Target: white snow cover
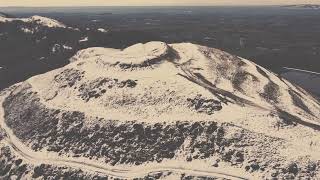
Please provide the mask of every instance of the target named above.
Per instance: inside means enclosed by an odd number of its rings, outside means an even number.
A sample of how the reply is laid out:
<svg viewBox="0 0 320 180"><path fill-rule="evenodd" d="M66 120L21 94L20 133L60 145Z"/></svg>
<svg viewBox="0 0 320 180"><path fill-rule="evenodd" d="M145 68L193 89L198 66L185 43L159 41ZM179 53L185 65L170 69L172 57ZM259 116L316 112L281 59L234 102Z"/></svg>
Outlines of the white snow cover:
<svg viewBox="0 0 320 180"><path fill-rule="evenodd" d="M99 32L106 33L109 31L103 28L99 28L97 29Z"/></svg>
<svg viewBox="0 0 320 180"><path fill-rule="evenodd" d="M33 34L35 32L31 29L27 28L21 28L21 29L23 32Z"/></svg>
<svg viewBox="0 0 320 180"><path fill-rule="evenodd" d="M33 16L32 15L31 20L36 22L44 26L51 27L58 27L63 28L67 27L65 25L61 23L56 20L45 17L39 16Z"/></svg>
<svg viewBox="0 0 320 180"><path fill-rule="evenodd" d="M211 99L219 99L219 94L232 102L224 106L222 110L215 113L214 118L226 121L234 121L235 117L239 119L247 119L248 113L261 114L272 113L280 109L292 114L307 123L319 126L320 109L319 104L311 95L287 81L279 79L276 75L261 67L245 59L232 60L237 58L219 50L188 43L174 44L168 44L160 42L150 42L145 44L137 44L122 50L106 48L89 48L78 52L74 57L70 59L71 63L63 68L42 75L36 76L28 80L36 91L46 99L45 104L53 107L72 110L80 110L96 116L106 116L119 119L150 121L193 119L206 119L212 115L200 114L187 108L187 103L185 99L200 95L204 98ZM89 82L99 78L115 78L121 80L131 79L137 81L138 85L131 91L115 89L108 90L109 93L99 98L85 102L77 96L79 90L71 89L61 89L57 83L52 79L55 74L59 74L67 69L73 69L85 72L85 77L78 84ZM280 87L276 94L279 102L268 101L261 96L270 81ZM295 105L290 95L289 90L297 92L305 105L311 113ZM234 81L239 75L246 74L242 79L241 90L235 88ZM132 99L132 103L125 106L113 102L124 98ZM196 77L198 74L213 84L208 84ZM165 56L175 51L177 57L173 59ZM188 79L195 78L196 84ZM209 90L214 90L217 94L212 94ZM129 67L124 70L121 65ZM261 69L263 73L258 71L257 67ZM148 92L153 92L149 96Z"/></svg>
<svg viewBox="0 0 320 180"><path fill-rule="evenodd" d="M72 58L67 66L30 78L26 82L40 98L40 102L48 108L84 112L86 116L120 120L124 122L132 120L150 123L165 122L169 124L178 121L214 121L220 123L230 123L243 129L270 137L283 140L281 145L270 143L271 148L287 159L296 159L300 157L306 157L316 161L320 159L319 149L320 145L320 138L318 130L320 126L320 105L318 101L302 89L279 77L275 74L245 59L231 55L223 51L189 43L171 44L160 42L151 42L144 44L137 44L122 50L97 47L81 50ZM189 106L188 98L200 97L205 99L216 100L226 99L229 103L222 103L222 109L211 114L201 113ZM80 97L81 92L80 87L88 86L90 90L103 79L111 79L110 83L99 85L107 91L102 95L86 101ZM212 169L212 161L200 160L187 163L181 159L177 159L165 161L160 164L167 167L175 164L206 169ZM278 113L278 109L300 120L296 126L277 129L278 123L282 121L282 116ZM119 82L130 80L136 83L136 87L119 87L115 86L114 78ZM239 175L247 176L247 172L235 167L232 171ZM135 168L143 171L143 166L126 165L119 168ZM223 165L216 168L224 171L230 171L230 165ZM253 177L248 179L261 179L260 171L252 173ZM262 156L268 156L258 147L251 147ZM264 97L265 90L272 96L270 101ZM154 163L145 164L146 169L159 165ZM70 79L75 83L72 87L65 86ZM67 78L55 79L67 72ZM88 118L86 123L90 125L94 119ZM38 157L44 156L55 157L44 153ZM21 86L11 94L19 92ZM294 99L291 93L297 94Z"/></svg>
<svg viewBox="0 0 320 180"><path fill-rule="evenodd" d="M112 64L117 62L122 59L122 63L133 64L141 64L149 60L151 60L160 56L164 54L168 51L168 47L165 43L159 42L149 42L151 43L143 44L137 44L127 48L121 51L115 49L103 48L90 48L83 50L79 51L75 56L70 59L70 61L77 61L83 58L95 56L100 56L100 58L107 59L106 63L110 63Z"/></svg>
<svg viewBox="0 0 320 180"><path fill-rule="evenodd" d="M89 40L89 38L88 37L84 37L84 38L79 40L79 42L85 42Z"/></svg>
<svg viewBox="0 0 320 180"><path fill-rule="evenodd" d="M63 45L63 48L68 50L72 50L73 48L71 46Z"/></svg>
<svg viewBox="0 0 320 180"><path fill-rule="evenodd" d="M66 28L66 27L63 23L59 22L56 20L49 18L35 15L28 18L12 18L0 17L0 22L7 22L18 21L22 21L28 23L34 22L40 25L49 27L62 28Z"/></svg>
<svg viewBox="0 0 320 180"><path fill-rule="evenodd" d="M54 45L51 50L54 54L55 53L61 49L61 45L59 44L54 44Z"/></svg>

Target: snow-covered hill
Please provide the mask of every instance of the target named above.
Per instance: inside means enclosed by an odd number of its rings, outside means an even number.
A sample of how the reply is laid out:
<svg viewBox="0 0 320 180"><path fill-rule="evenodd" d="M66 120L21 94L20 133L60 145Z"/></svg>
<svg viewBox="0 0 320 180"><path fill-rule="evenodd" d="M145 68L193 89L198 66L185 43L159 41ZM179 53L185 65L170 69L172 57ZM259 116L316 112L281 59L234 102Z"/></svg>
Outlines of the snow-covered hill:
<svg viewBox="0 0 320 180"><path fill-rule="evenodd" d="M83 165L83 169L89 169L92 161L103 165L110 165L122 169L136 170L140 168L155 169L160 166L172 171L179 163L179 167L198 168L208 171L216 171L253 179L278 178L320 178L319 170L320 158L318 151L320 147L320 103L304 90L273 73L247 60L219 50L189 43L169 44L158 42L151 42L144 44L137 44L122 50L98 47L81 50L71 59L69 64L64 67L41 75L35 76L2 92L0 100L2 100L5 126L12 129L12 136L15 136L27 146L44 157L60 157L80 159L89 163Z"/></svg>
<svg viewBox="0 0 320 180"><path fill-rule="evenodd" d="M66 94L60 98L70 97L70 105L66 105L71 109L75 108L79 110L81 104L84 104L84 111L92 113L96 111L85 106L92 103L95 110L96 106L101 107L104 112L111 110L114 105L111 101L112 106L101 105L112 96L127 97L134 98L134 103L130 104L130 110L132 107L132 112L125 107L117 107L116 114L123 109L122 115L129 114L127 118L132 119L144 119L148 117L154 120L158 118L164 120L162 114L167 116L171 110L173 115L180 111L188 119L194 111L187 111L184 106L189 103L185 100L199 95L203 98L221 102L222 112L230 107L244 109L257 109L271 111L281 110L293 115L305 122L320 127L320 122L317 117L320 115L319 106L315 99L302 89L293 85L284 79L280 78L275 74L249 61L226 53L219 50L187 43L167 45L168 44L157 42L153 42L145 44L138 44L122 50L109 49L105 48L91 48L80 51L71 60L71 62L79 62L71 64L65 68L79 71L93 78L111 78L122 79L122 77L127 77L142 85L136 87L130 91L123 92L116 90L111 90L110 94L104 94L99 98L95 98L85 101L77 96L79 89L74 89L70 92L68 88L64 89L60 88L61 84L46 78L42 76L31 78L30 81L37 82L34 87L46 93L53 92L49 94ZM145 96L144 92L146 87L150 87L153 98L149 99L150 104L138 103ZM74 84L92 81L84 75ZM164 91L174 90L175 92L170 102L163 97L172 97ZM165 110L168 106L172 106L172 102L176 103L176 109ZM152 112L149 109L151 103L157 111ZM54 102L56 98L53 98L52 104L60 104ZM65 69L58 72L65 73ZM185 118L178 116L180 120ZM183 102L181 96L185 97ZM86 69L90 67L92 71ZM77 104L74 108L72 104ZM114 100L119 101L116 97Z"/></svg>
<svg viewBox="0 0 320 180"><path fill-rule="evenodd" d="M66 28L66 27L63 23L59 22L56 20L49 18L35 15L28 18L9 18L4 16L0 16L0 23L3 22L21 21L23 22L30 23L36 23L43 26L49 27L62 28Z"/></svg>

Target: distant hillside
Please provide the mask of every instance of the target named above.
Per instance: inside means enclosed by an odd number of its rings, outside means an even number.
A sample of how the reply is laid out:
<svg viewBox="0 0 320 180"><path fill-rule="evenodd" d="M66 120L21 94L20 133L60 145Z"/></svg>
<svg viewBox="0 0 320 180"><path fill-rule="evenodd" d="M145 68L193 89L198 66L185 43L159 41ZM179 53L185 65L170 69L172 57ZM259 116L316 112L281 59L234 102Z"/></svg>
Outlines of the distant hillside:
<svg viewBox="0 0 320 180"><path fill-rule="evenodd" d="M0 50L1 54L0 65L0 89L8 86L12 84L23 80L33 75L46 72L52 69L59 67L67 62L66 60L74 54L79 49L80 49L78 40L81 39L81 35L79 31L71 28L67 28L57 21L38 16L33 16L29 18L10 18L11 16L1 12L0 21Z"/></svg>
<svg viewBox="0 0 320 180"><path fill-rule="evenodd" d="M13 18L15 17L11 15L6 13L0 12L0 17L9 18Z"/></svg>
<svg viewBox="0 0 320 180"><path fill-rule="evenodd" d="M74 55L78 50L90 47L99 46L105 46L118 47L126 42L126 43L131 44L141 40L133 33L128 33L124 35L121 33L104 31L104 33L96 29L80 29L71 27L53 19L40 16L33 16L25 18L15 18L10 15L1 12L0 19L0 50L1 54L0 63L0 89L2 89L18 82L23 81L34 75L44 73L53 69L61 67L68 63L68 59Z"/></svg>
<svg viewBox="0 0 320 180"><path fill-rule="evenodd" d="M9 16L5 14L2 16L0 16L0 22L6 22L19 21L27 23L34 23L43 26L55 28L66 28L66 27L63 23L56 21L56 20L45 17L35 15L28 18L13 18L7 17Z"/></svg>
<svg viewBox="0 0 320 180"><path fill-rule="evenodd" d="M320 5L314 4L300 4L296 5L289 5L283 6L281 7L290 8L295 8L310 9L320 9Z"/></svg>

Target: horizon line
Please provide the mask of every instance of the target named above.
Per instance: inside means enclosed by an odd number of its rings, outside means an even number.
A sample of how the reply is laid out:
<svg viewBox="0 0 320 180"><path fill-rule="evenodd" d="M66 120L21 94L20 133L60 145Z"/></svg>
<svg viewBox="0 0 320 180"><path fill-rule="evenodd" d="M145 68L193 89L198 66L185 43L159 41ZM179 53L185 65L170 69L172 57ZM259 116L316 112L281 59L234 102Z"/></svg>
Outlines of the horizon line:
<svg viewBox="0 0 320 180"><path fill-rule="evenodd" d="M0 8L44 8L66 7L241 7L256 6L254 7L261 6L259 7L266 6L281 6L300 5L320 5L320 3L318 4L312 3L314 4L259 4L219 4L213 5L213 4L193 5L149 5L101 5L103 6L95 5L63 5L43 6L36 6L38 5L32 6L27 6L29 5L23 6L0 6Z"/></svg>

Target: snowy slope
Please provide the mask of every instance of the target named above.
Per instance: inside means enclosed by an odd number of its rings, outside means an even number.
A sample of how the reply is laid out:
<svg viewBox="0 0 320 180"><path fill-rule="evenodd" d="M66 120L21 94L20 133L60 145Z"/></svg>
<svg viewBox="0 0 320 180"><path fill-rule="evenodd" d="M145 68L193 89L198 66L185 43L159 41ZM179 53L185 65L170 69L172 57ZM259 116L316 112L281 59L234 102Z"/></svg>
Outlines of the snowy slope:
<svg viewBox="0 0 320 180"><path fill-rule="evenodd" d="M253 177L258 179L275 177L282 178L319 178L319 166L315 165L315 169L304 171L312 164L319 164L320 131L320 103L307 92L250 61L219 50L189 43L171 44L160 42L150 42L145 44L137 44L122 50L96 47L79 51L65 67L31 78L11 90L8 98L2 96L6 122L16 135L31 148L43 152L52 151L84 158L91 157L99 162L129 168L141 165L150 167L160 165L166 167L173 163L181 163L196 167L202 166L211 170L218 167L221 172L235 167L240 175ZM86 146L82 141L87 138L93 138ZM51 135L45 140L54 128L58 131ZM146 135L155 131L160 131L160 134ZM189 124L191 128L186 130L184 123ZM70 132L76 134L72 139ZM109 148L108 153L102 151ZM98 148L89 150L86 148Z"/></svg>
<svg viewBox="0 0 320 180"><path fill-rule="evenodd" d="M182 115L187 119L194 116L199 117L198 113L188 107L188 98L194 98L200 95L204 98L220 101L223 108L219 113L224 114L223 111L232 108L239 112L250 110L259 111L284 111L313 126L320 127L320 123L318 119L320 115L319 104L315 99L302 89L293 85L284 79L281 79L271 72L247 60L231 55L219 50L186 43L169 45L159 42L152 42L145 44L138 44L122 50L103 48L91 48L78 52L71 60L71 64L61 69L46 74L32 78L28 81L46 101L45 103L53 107L61 107L72 110L78 110L82 107L81 111L96 115L125 116L125 119L138 119L147 121L146 117L157 121L170 113L170 119L181 119ZM130 79L138 83L136 87L123 92L116 88L112 88L98 98L91 98L88 102L79 97L79 87L102 78L124 80ZM75 73L76 79L72 87L60 88L67 82L63 82L71 72L81 72L83 77L79 77ZM129 98L132 102L124 106L113 103L124 97ZM148 92L152 92L151 97L147 97ZM58 73L60 79L54 78ZM89 103L93 108L87 108ZM49 96L55 94L54 98Z"/></svg>
<svg viewBox="0 0 320 180"><path fill-rule="evenodd" d="M5 22L20 21L28 23L36 23L43 26L59 28L66 28L66 27L63 23L59 22L56 20L45 17L35 15L28 18L7 18L3 16L0 16L0 22Z"/></svg>

